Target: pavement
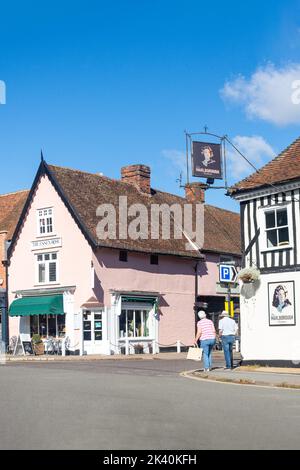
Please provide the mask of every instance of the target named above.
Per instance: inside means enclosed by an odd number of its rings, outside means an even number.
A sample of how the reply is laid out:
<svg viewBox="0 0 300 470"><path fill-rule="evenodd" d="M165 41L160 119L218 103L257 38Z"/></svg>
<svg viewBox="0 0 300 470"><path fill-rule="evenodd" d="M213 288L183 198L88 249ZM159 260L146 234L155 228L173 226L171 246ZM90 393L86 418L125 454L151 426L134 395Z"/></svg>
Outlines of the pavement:
<svg viewBox="0 0 300 470"><path fill-rule="evenodd" d="M175 353L166 352L153 355L148 354L128 355L113 355L109 356L105 355L67 356L48 355L38 356L6 356L6 363L86 363L104 361L115 362L134 361L135 363L141 361L175 361L181 364L182 370L178 370L183 377L202 380L208 380L217 382L230 383L241 385L250 385L274 387L300 389L300 368L282 368L251 366L239 366L241 358L240 353L234 353L234 361L235 367L232 371L224 370L223 366L224 358L222 351L214 351L213 355L213 359L215 366L212 371L208 373L199 368L199 363L186 360L187 352ZM187 363L192 366L191 370L186 370Z"/></svg>
<svg viewBox="0 0 300 470"><path fill-rule="evenodd" d="M172 450L207 449L300 449L300 396L297 390L240 386L182 377L181 372L199 368L198 364L183 357L169 359L147 360L98 360L10 362L0 368L0 449L101 449L106 450L121 449L168 449ZM223 363L222 355L214 356L215 367L220 370Z"/></svg>

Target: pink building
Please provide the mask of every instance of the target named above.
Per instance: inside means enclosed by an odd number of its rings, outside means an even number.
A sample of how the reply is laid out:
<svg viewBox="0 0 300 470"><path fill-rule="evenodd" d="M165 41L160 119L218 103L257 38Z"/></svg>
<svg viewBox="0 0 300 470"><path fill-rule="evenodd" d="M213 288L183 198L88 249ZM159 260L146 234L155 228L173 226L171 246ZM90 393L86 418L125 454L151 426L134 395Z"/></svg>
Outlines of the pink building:
<svg viewBox="0 0 300 470"><path fill-rule="evenodd" d="M223 294L217 294L216 285L218 274L217 264L221 257L240 259L240 236L239 215L204 204L204 188L199 184L193 184L186 188L186 198L154 190L150 183L150 168L143 165L136 165L123 168L121 180L115 180L95 174L49 165L42 160L8 250L9 268L10 336L19 335L29 338L36 333L43 337L66 338L67 347L73 353L94 354L131 353L139 351L156 352L161 348L175 346L177 341L186 346L193 344L195 329L195 300L208 301L208 311L222 310L224 298ZM201 203L204 210L204 248L200 251L189 246L189 236L182 233L181 239L162 239L162 218L159 225L159 236L155 239L146 238L143 234L151 229L150 225L138 228L141 235L137 240L122 233L120 201L124 202L124 196L128 207L129 219L134 220L129 210L145 208L151 212L153 205L176 205L183 209L185 204L191 203L195 214L196 202ZM111 204L116 210L115 215L118 230L115 237L99 238L99 233L109 209ZM176 218L170 217L170 232L176 230Z"/></svg>

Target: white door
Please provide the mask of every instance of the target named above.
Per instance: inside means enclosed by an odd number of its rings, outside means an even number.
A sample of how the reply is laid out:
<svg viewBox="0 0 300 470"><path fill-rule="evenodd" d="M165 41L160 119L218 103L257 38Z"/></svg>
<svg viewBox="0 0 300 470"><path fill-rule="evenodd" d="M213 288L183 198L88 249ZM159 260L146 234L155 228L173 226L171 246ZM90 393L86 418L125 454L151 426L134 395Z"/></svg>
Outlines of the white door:
<svg viewBox="0 0 300 470"><path fill-rule="evenodd" d="M104 313L103 310L89 311L88 310L83 312L83 330L84 350L86 354L103 354L103 317Z"/></svg>

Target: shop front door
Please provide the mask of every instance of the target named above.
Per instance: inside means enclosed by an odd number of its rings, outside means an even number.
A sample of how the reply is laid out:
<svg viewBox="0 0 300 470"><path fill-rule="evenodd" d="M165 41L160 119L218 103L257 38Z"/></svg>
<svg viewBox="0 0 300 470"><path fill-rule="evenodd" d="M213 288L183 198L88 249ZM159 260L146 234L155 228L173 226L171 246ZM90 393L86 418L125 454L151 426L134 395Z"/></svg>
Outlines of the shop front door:
<svg viewBox="0 0 300 470"><path fill-rule="evenodd" d="M103 310L98 310L96 311L85 311L83 314L83 330L84 350L85 354L103 354Z"/></svg>

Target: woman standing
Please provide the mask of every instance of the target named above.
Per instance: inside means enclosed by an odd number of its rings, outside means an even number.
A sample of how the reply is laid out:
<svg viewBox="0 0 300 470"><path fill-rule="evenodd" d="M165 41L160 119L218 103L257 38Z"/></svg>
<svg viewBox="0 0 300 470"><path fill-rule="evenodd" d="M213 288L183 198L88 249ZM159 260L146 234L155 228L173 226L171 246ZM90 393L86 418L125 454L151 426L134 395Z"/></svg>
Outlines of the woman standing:
<svg viewBox="0 0 300 470"><path fill-rule="evenodd" d="M216 333L214 325L212 321L206 318L206 313L203 311L199 311L198 316L200 321L197 324L197 332L195 340L195 344L197 345L200 338L200 345L203 350L204 371L209 372L212 367L212 351L214 346L216 342Z"/></svg>

